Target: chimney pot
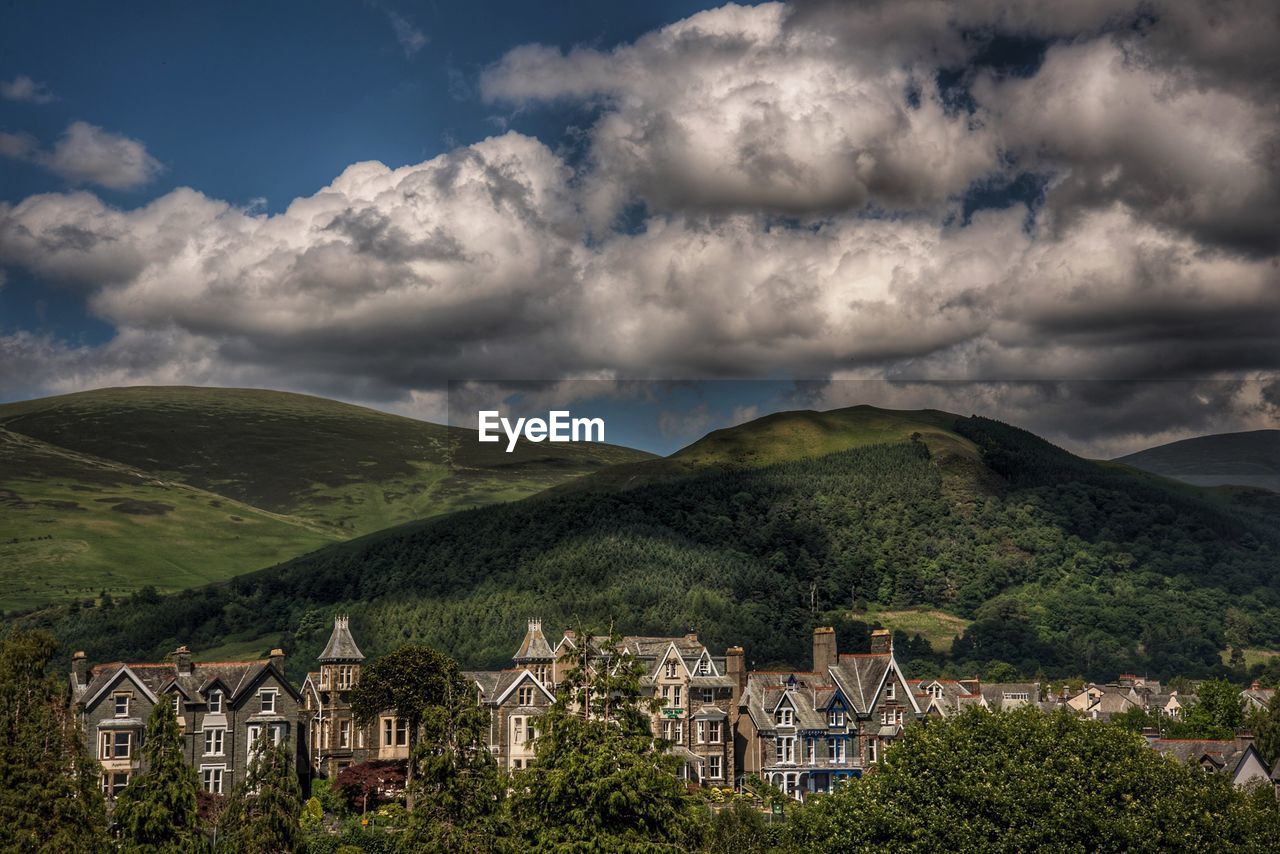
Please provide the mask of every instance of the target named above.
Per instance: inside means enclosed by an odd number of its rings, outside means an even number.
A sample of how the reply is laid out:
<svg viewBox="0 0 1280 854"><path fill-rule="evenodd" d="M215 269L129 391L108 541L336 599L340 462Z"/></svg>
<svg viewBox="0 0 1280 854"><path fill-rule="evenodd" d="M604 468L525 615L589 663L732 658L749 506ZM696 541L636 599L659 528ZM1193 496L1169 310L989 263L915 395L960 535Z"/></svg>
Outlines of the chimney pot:
<svg viewBox="0 0 1280 854"><path fill-rule="evenodd" d="M72 672L77 684L85 686L88 682L88 675L87 654L82 650L73 653L72 660Z"/></svg>
<svg viewBox="0 0 1280 854"><path fill-rule="evenodd" d="M689 642L694 643L698 642L698 634L695 632L688 632L684 637L685 640Z"/></svg>
<svg viewBox="0 0 1280 854"><path fill-rule="evenodd" d="M836 635L833 628L828 626L814 628L812 642L812 670L818 674L826 673L828 668L838 663L838 652Z"/></svg>
<svg viewBox="0 0 1280 854"><path fill-rule="evenodd" d="M185 644L179 646L173 653L176 668L179 673L191 673L193 669L191 659L191 654L189 648Z"/></svg>
<svg viewBox="0 0 1280 854"><path fill-rule="evenodd" d="M270 652L269 656L271 661L278 666L283 666L285 654L282 648L273 648Z"/></svg>
<svg viewBox="0 0 1280 854"><path fill-rule="evenodd" d="M892 636L889 630L884 628L880 628L872 631L870 653L877 654L892 653Z"/></svg>

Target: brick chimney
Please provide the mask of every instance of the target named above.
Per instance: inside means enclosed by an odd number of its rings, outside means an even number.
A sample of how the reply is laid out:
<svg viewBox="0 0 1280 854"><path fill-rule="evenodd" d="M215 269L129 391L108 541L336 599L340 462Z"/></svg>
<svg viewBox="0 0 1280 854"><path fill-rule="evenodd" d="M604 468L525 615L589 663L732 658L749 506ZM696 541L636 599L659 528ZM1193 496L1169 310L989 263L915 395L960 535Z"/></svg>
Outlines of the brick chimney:
<svg viewBox="0 0 1280 854"><path fill-rule="evenodd" d="M282 648L273 648L269 655L271 663L279 670L283 673L284 667L285 654Z"/></svg>
<svg viewBox="0 0 1280 854"><path fill-rule="evenodd" d="M691 643L698 643L698 633L691 631L684 636L684 640Z"/></svg>
<svg viewBox="0 0 1280 854"><path fill-rule="evenodd" d="M1254 734L1252 730L1248 729L1238 729L1235 735L1235 744L1236 748L1242 750L1254 743Z"/></svg>
<svg viewBox="0 0 1280 854"><path fill-rule="evenodd" d="M872 631L870 642L870 652L873 654L881 654L892 653L893 646L892 635L889 629L880 628Z"/></svg>
<svg viewBox="0 0 1280 854"><path fill-rule="evenodd" d="M87 656L83 650L74 652L72 659L72 674L77 685L82 686L89 684L88 673Z"/></svg>
<svg viewBox="0 0 1280 854"><path fill-rule="evenodd" d="M734 681L732 700L735 707L746 685L745 654L744 649L738 645L727 649L725 654L726 670L726 675Z"/></svg>
<svg viewBox="0 0 1280 854"><path fill-rule="evenodd" d="M812 671L821 674L825 674L828 668L838 663L837 639L833 627L816 627L813 632L812 645Z"/></svg>
<svg viewBox="0 0 1280 854"><path fill-rule="evenodd" d="M190 674L193 670L190 649L185 645L181 645L174 651L173 656L177 672L181 674Z"/></svg>

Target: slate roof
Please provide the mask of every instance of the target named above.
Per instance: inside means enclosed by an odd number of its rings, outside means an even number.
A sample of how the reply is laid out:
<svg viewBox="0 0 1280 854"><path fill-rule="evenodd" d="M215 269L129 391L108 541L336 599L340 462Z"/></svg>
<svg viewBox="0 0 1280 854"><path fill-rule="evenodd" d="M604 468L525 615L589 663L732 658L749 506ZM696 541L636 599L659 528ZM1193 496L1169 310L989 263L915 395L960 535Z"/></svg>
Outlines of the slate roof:
<svg viewBox="0 0 1280 854"><path fill-rule="evenodd" d="M812 672L756 671L747 674L747 685L739 704L745 707L758 730L767 732L776 729L775 711L784 697L788 697L796 711L795 726L797 730L827 729L826 706L836 690L825 675Z"/></svg>
<svg viewBox="0 0 1280 854"><path fill-rule="evenodd" d="M363 662L364 657L350 633L347 616L336 616L333 629L327 644L318 659L321 663Z"/></svg>
<svg viewBox="0 0 1280 854"><path fill-rule="evenodd" d="M244 692L250 689L266 671L273 669L270 658L252 661L230 662L192 662L190 673L180 673L175 663L137 663L111 662L90 668L88 685L73 687L74 701L88 703L97 701L98 695L115 682L126 670L151 693L158 697L176 687L188 700L204 699L213 687L220 687L229 701L236 702ZM298 692L277 669L274 674L296 698Z"/></svg>
<svg viewBox="0 0 1280 854"><path fill-rule="evenodd" d="M1249 703L1251 707L1267 708L1271 700L1275 693L1275 689L1255 688L1252 687L1241 692L1241 696Z"/></svg>
<svg viewBox="0 0 1280 854"><path fill-rule="evenodd" d="M872 653L870 654L840 654L836 665L830 667L830 672L835 682L849 702L859 714L866 715L875 699L877 691L890 667L892 653Z"/></svg>
<svg viewBox="0 0 1280 854"><path fill-rule="evenodd" d="M1007 710L1027 704L1036 706L1040 706L1040 684L1035 682L1025 683L989 683L981 685L980 692L988 708L992 710ZM1015 695L1027 694L1027 701L1006 699L1010 694Z"/></svg>
<svg viewBox="0 0 1280 854"><path fill-rule="evenodd" d="M951 714L969 706L980 705L983 697L979 682L976 678L961 680L931 678L912 680L907 683L916 698L917 704L926 711L931 705L938 707L943 714ZM936 684L941 690L941 696L936 698L929 693L929 689Z"/></svg>
<svg viewBox="0 0 1280 854"><path fill-rule="evenodd" d="M1182 762L1211 767L1215 771L1225 771L1232 776L1236 774L1251 748L1249 743L1238 740L1197 740L1153 739L1148 742L1150 747L1158 752Z"/></svg>

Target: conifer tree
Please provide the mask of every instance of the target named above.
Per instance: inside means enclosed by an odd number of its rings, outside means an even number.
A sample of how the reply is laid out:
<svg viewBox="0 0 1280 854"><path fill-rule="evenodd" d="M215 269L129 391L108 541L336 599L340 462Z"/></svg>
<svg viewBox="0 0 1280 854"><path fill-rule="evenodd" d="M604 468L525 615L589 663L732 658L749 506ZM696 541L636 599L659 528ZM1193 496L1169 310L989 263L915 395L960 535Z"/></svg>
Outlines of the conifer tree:
<svg viewBox="0 0 1280 854"><path fill-rule="evenodd" d="M0 850L55 852L67 854L101 851L107 844L105 807L100 787L100 769L85 749L77 722L67 708L65 689L61 680L45 673L58 647L48 632L15 630L0 638Z"/></svg>
<svg viewBox="0 0 1280 854"><path fill-rule="evenodd" d="M245 778L235 789L220 822L218 836L219 850L244 854L278 854L296 850L301 838L299 816L302 806L300 789L288 743L273 744L268 732L264 732L250 748L254 755Z"/></svg>
<svg viewBox="0 0 1280 854"><path fill-rule="evenodd" d="M650 716L660 702L643 694L640 681L644 669L632 657L620 652L621 638L615 634L601 640L580 629L573 665L557 690L557 699L538 723L532 767L516 776L511 799L513 821L530 848L557 850L647 850L660 847L680 848L696 838L692 799L677 774L681 760L666 751L667 744L653 736Z"/></svg>
<svg viewBox="0 0 1280 854"><path fill-rule="evenodd" d="M174 709L168 698L162 697L152 710L148 718L142 750L142 771L134 777L118 798L113 816L114 823L118 828L125 850L140 852L186 852L200 850L206 846L200 830L197 795L199 784L196 774L183 757L182 735Z"/></svg>

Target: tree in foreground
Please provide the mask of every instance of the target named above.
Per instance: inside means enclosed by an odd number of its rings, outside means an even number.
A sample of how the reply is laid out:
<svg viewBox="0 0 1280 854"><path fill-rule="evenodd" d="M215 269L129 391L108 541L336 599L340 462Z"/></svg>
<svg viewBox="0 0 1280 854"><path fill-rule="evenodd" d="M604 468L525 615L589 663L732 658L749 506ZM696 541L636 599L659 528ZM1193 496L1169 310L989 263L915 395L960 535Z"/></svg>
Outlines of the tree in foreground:
<svg viewBox="0 0 1280 854"><path fill-rule="evenodd" d="M47 632L14 630L0 638L0 851L54 851L64 854L101 851L107 846L105 806L99 785L100 769L83 745L78 724L67 709L64 685L57 677L45 675L58 646Z"/></svg>
<svg viewBox="0 0 1280 854"><path fill-rule="evenodd" d="M1182 739L1233 739L1236 732L1244 723L1244 702L1237 687L1225 680L1205 680L1196 687L1197 700L1185 712L1182 720L1167 726L1167 737Z"/></svg>
<svg viewBox="0 0 1280 854"><path fill-rule="evenodd" d="M847 851L889 848L907 851L968 851L1075 850L1106 851L1271 850L1280 831L1280 814L1272 791L1245 792L1234 789L1224 775L1210 774L1179 764L1144 746L1144 740L1124 730L1081 719L1064 710L1048 716L1030 708L995 714L975 709L953 718L910 728L867 777L797 811L786 829L789 844L811 851Z"/></svg>
<svg viewBox="0 0 1280 854"><path fill-rule="evenodd" d="M219 849L240 854L276 854L295 851L301 838L299 819L302 807L300 790L288 741L273 745L268 729L263 734L251 747L254 756L244 780L237 786L222 815L218 836Z"/></svg>
<svg viewBox="0 0 1280 854"><path fill-rule="evenodd" d="M688 844L696 833L692 799L677 775L679 760L666 752L664 743L653 737L649 721L655 700L643 698L640 686L641 665L619 651L620 639L616 635L600 641L581 629L574 662L557 692L557 700L539 722L532 768L515 775L511 800L512 819L528 847L544 849L618 851L672 849Z"/></svg>
<svg viewBox="0 0 1280 854"><path fill-rule="evenodd" d="M1254 710L1249 716L1247 721L1255 736L1255 746L1261 754L1268 767L1274 768L1280 759L1280 690L1276 690L1272 695L1266 708Z"/></svg>
<svg viewBox="0 0 1280 854"><path fill-rule="evenodd" d="M206 846L201 833L197 794L199 787L197 776L183 756L181 731L172 705L163 698L153 708L148 720L142 749L144 769L131 780L119 797L112 817L126 850L142 852L196 852Z"/></svg>
<svg viewBox="0 0 1280 854"><path fill-rule="evenodd" d="M424 721L439 709L452 708L467 694L466 685L455 663L448 656L428 647L407 645L364 667L351 696L353 714L358 725L368 726L374 723L381 714L389 712L407 723L410 756L416 755ZM409 762L406 776L406 809L413 812L416 787L414 783L415 762Z"/></svg>

